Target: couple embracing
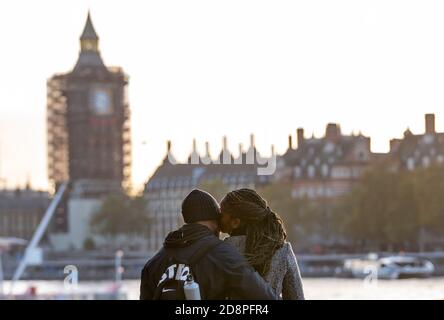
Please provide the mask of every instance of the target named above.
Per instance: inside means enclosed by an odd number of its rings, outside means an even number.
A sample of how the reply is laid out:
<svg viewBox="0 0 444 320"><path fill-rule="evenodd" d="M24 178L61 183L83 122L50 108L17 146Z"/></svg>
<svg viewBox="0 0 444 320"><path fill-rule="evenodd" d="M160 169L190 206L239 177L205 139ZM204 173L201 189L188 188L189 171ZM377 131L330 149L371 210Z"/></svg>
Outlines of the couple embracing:
<svg viewBox="0 0 444 320"><path fill-rule="evenodd" d="M162 249L146 263L142 271L140 299L144 300L187 299L219 300L228 299L255 299L259 300L276 299L304 299L302 282L297 262L290 243L286 241L286 234L282 219L267 205L266 201L253 189L240 189L229 192L222 200L220 204L207 192L195 188L182 202L182 213L185 223L181 228L170 233L166 238ZM219 239L220 231L231 235L223 240Z"/></svg>

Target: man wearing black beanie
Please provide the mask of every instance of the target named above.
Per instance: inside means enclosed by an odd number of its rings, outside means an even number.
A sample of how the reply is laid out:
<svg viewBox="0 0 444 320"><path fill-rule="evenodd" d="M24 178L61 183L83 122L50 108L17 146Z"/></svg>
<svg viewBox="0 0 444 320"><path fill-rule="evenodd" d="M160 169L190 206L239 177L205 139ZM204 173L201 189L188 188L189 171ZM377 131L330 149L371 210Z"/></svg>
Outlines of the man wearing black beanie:
<svg viewBox="0 0 444 320"><path fill-rule="evenodd" d="M199 284L201 299L252 299L265 300L278 298L272 289L248 263L242 255L230 244L219 240L219 228L220 210L219 205L212 195L204 191L195 189L182 201L182 216L186 224L179 229L170 233L166 238L163 247L143 268L141 277L140 300L163 299L184 299L183 290L183 282L192 278Z"/></svg>

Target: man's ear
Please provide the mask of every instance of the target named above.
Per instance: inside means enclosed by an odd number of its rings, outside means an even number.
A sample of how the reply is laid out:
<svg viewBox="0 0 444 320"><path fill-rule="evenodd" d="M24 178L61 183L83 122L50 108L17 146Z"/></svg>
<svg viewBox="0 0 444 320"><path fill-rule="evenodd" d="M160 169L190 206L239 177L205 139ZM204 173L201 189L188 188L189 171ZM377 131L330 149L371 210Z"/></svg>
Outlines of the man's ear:
<svg viewBox="0 0 444 320"><path fill-rule="evenodd" d="M241 220L238 218L236 218L232 220L232 225L233 229L235 229L239 228L240 224L241 224Z"/></svg>

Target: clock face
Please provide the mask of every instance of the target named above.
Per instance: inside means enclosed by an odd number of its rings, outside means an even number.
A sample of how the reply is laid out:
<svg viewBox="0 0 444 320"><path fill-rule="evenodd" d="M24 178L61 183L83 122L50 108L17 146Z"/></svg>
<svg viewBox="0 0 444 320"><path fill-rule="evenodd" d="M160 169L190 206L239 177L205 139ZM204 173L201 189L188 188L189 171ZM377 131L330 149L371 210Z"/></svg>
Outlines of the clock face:
<svg viewBox="0 0 444 320"><path fill-rule="evenodd" d="M93 91L91 99L91 103L93 111L98 115L108 115L112 113L112 104L111 93L109 90L105 89L97 89Z"/></svg>
<svg viewBox="0 0 444 320"><path fill-rule="evenodd" d="M82 50L91 51L97 51L97 41L95 40L82 40L81 45Z"/></svg>
<svg viewBox="0 0 444 320"><path fill-rule="evenodd" d="M85 48L88 50L92 50L93 48L93 46L91 42L87 42L86 44L85 42Z"/></svg>

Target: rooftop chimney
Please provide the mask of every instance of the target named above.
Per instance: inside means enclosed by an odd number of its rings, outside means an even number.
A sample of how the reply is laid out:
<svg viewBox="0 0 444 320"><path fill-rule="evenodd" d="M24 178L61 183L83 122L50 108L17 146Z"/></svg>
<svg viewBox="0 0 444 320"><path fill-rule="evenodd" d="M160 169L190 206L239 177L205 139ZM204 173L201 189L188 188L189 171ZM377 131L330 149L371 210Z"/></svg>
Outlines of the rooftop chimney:
<svg viewBox="0 0 444 320"><path fill-rule="evenodd" d="M292 137L290 134L288 137L288 149L291 150L293 148L292 143Z"/></svg>
<svg viewBox="0 0 444 320"><path fill-rule="evenodd" d="M297 141L298 145L297 146L298 148L301 147L304 142L304 129L302 128L298 128L297 131Z"/></svg>
<svg viewBox="0 0 444 320"><path fill-rule="evenodd" d="M332 141L334 142L338 140L341 134L340 126L337 124L333 123L329 123L326 128L326 132L325 136L327 140Z"/></svg>
<svg viewBox="0 0 444 320"><path fill-rule="evenodd" d="M425 117L425 133L428 134L434 134L436 133L435 128L435 115L433 114L426 114Z"/></svg>
<svg viewBox="0 0 444 320"><path fill-rule="evenodd" d="M391 139L390 142L390 151L391 153L396 151L398 148L400 144L400 140L396 139Z"/></svg>

